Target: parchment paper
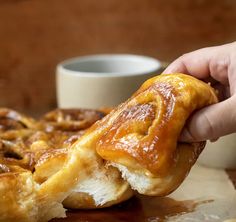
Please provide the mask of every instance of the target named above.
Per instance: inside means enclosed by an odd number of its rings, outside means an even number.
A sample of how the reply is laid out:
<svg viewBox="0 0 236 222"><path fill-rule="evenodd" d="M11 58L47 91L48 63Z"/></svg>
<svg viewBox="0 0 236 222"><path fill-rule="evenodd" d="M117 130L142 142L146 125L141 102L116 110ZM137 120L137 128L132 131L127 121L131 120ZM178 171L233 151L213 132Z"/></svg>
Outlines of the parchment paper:
<svg viewBox="0 0 236 222"><path fill-rule="evenodd" d="M171 218L167 221L179 222L177 221L190 222L205 222L203 221L212 222L221 222L227 219L231 219L236 218L236 192L234 187L228 176L224 170L208 168L199 165L195 165L186 179L183 183L175 192L169 196L177 200L193 200L199 202L206 200L206 203L202 204L199 204L194 212L185 214ZM212 200L208 202L207 200Z"/></svg>

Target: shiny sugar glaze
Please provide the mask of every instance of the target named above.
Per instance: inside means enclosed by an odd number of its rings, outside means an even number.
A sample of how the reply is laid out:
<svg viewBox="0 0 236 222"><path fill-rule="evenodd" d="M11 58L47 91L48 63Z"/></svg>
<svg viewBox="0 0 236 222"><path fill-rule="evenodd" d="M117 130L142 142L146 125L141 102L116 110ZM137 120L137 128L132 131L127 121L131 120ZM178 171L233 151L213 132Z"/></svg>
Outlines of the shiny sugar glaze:
<svg viewBox="0 0 236 222"><path fill-rule="evenodd" d="M67 212L67 218L59 219L55 219L50 222L113 222L149 222L147 221L163 222L170 217L194 211L194 210L199 203L192 201L177 201L168 197L154 197L136 196L131 199L123 203L109 208L93 210L75 210Z"/></svg>

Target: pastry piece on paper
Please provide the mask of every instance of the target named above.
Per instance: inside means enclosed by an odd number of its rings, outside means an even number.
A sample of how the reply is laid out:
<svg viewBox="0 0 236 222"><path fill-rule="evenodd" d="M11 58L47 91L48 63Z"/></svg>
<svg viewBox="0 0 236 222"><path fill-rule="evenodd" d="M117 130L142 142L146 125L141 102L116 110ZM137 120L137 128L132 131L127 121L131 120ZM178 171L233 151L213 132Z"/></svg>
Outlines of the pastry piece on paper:
<svg viewBox="0 0 236 222"><path fill-rule="evenodd" d="M25 209L25 215L30 215L31 221L48 221L52 218L65 216L62 203L66 206L72 208L83 208L106 207L124 201L132 196L132 188L142 194L161 196L166 195L178 187L185 178L204 146L204 142L187 144L177 142L180 133L188 117L196 110L217 102L217 98L213 89L207 84L190 76L182 74L173 74L171 75L161 75L146 81L136 93L129 99L100 120L96 121L91 127L86 129L93 121L81 121L77 115L61 113L57 111L48 115L40 121L29 127L25 127L17 132L18 136L22 134L22 142L15 140L19 144L19 149L23 154L27 152L34 155L23 163L33 167L28 178L33 178L29 190L34 190L32 198L34 205L34 210ZM79 131L68 131L72 125ZM7 219L7 214L1 214L0 218ZM73 118L78 124L71 122ZM26 218L20 221L30 221ZM8 132L4 132L5 138Z"/></svg>
<svg viewBox="0 0 236 222"><path fill-rule="evenodd" d="M217 102L217 98L214 89L207 84L188 75L180 74L170 74L157 76L145 82L141 87L128 101L117 108L111 115L107 116L96 125L103 130L97 142L96 147L98 154L112 165L120 170L124 179L128 181L132 188L145 195L166 195L177 188L186 176L198 157L205 145L205 142L195 143L179 143L178 138L183 127L189 116L196 110Z"/></svg>
<svg viewBox="0 0 236 222"><path fill-rule="evenodd" d="M73 191L82 189L80 184L85 184L91 181L95 184L97 189L87 189L85 192L90 194L97 205L103 204L117 198L116 196L106 195L105 191L107 187L106 183L100 183L100 178L95 175L101 175L105 178L105 171L101 169L112 170L119 170L124 178L124 182L119 187L128 188L128 184L134 189L143 194L150 195L165 195L177 188L183 180L196 160L204 146L204 143L183 144L177 142L178 137L187 119L193 111L217 102L217 98L213 89L207 84L190 76L179 74L172 75L161 75L149 80L127 101L119 106L101 120L97 122L71 147L68 158L63 168L47 180L40 188L40 192L51 194L51 201L57 202L64 198L63 194L74 186ZM65 184L59 184L56 182L64 179L68 182ZM109 180L115 189L116 186L116 180ZM80 175L74 176L76 171L80 171ZM58 190L54 191L56 184ZM126 189L120 191L126 193Z"/></svg>
<svg viewBox="0 0 236 222"><path fill-rule="evenodd" d="M71 145L95 122L106 114L95 110L75 109L65 110L59 109L49 112L38 121L32 118L10 109L0 108L0 193L2 197L0 201L0 221L28 221L39 221L39 207L37 193L41 184L48 178L62 168L67 156L67 153ZM57 203L50 212L52 218L65 216L65 211L61 203ZM68 197L68 199L72 197L81 205L84 201L79 201L90 197L85 193L79 194L75 193ZM73 202L66 199L64 200L68 205ZM86 201L83 206L86 207Z"/></svg>

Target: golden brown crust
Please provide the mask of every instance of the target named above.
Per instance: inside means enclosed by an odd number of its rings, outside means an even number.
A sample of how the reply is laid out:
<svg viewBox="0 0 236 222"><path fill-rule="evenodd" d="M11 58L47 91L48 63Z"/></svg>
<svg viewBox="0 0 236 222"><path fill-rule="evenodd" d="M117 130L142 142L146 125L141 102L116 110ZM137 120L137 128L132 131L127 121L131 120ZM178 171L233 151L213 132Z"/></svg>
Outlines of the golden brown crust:
<svg viewBox="0 0 236 222"><path fill-rule="evenodd" d="M6 166L8 168L8 172L2 173L0 175L0 196L1 194L0 203L0 221L5 221L12 222L16 221L23 222L32 222L37 221L37 206L35 209L36 201L36 187L34 183L32 178L32 174L28 171L21 170L20 168L16 169L12 169Z"/></svg>
<svg viewBox="0 0 236 222"><path fill-rule="evenodd" d="M131 186L140 193L148 195L166 195L178 187L188 173L198 157L204 146L204 142L200 143L178 143L178 137L188 117L196 110L217 102L217 98L213 89L208 85L190 76L182 74L174 74L157 76L145 82L139 90L127 101L112 111L105 117L99 121L103 114L97 111L79 110L57 110L45 115L39 122L11 110L6 109L0 110L0 179L0 195L7 194L6 198L0 200L0 221L12 221L14 215L21 221L46 221L54 217L64 215L62 201L67 207L76 208L83 208L106 207L120 202L132 196ZM15 213L10 215L8 206L12 206ZM1 208L5 203L9 205ZM24 209L20 206L23 202Z"/></svg>
<svg viewBox="0 0 236 222"><path fill-rule="evenodd" d="M105 112L101 111L94 110L88 109L56 109L44 115L42 119L41 118L41 123L43 126L44 130L49 132L57 130L75 132L85 129L89 128L93 123L105 116Z"/></svg>
<svg viewBox="0 0 236 222"><path fill-rule="evenodd" d="M55 201L63 199L63 193L75 185L75 181L82 181L90 175L92 167L87 171L88 163L98 164L102 168L101 157L121 172L124 179L128 181L132 188L143 194L150 195L165 195L177 188L183 180L195 162L204 145L203 143L183 144L177 144L178 137L187 119L192 112L203 107L217 102L217 98L213 89L205 83L190 76L182 74L174 74L172 75L164 75L158 76L144 83L142 87L127 101L119 106L101 120L96 122L76 143L72 145L71 150L62 170L59 171L47 180L41 188L40 193L48 192L53 197L52 200ZM64 179L68 182L65 184L59 184L56 182ZM76 173L79 169L83 169L78 176ZM100 157L96 156L95 148Z"/></svg>
<svg viewBox="0 0 236 222"><path fill-rule="evenodd" d="M115 111L117 117L111 120L112 115L105 117L102 121L98 123L102 126L106 122L113 121L106 129L106 133L102 135L97 144L97 152L106 160L124 165L131 169L141 170L152 173L154 175L163 175L167 173L175 161L175 157L174 153L178 147L178 138L183 127L186 121L192 112L203 107L217 102L217 98L213 89L207 84L190 76L182 74L173 74L169 75L161 75L153 78L144 83L138 91L133 96L130 100L120 106Z"/></svg>
<svg viewBox="0 0 236 222"><path fill-rule="evenodd" d="M40 185L44 182L51 176L62 168L67 156L68 150L72 144L80 138L84 133L87 128L91 126L94 122L103 117L106 114L100 111L84 109L78 109L68 110L58 109L46 114L38 121L32 118L10 109L0 108L0 193L6 195L0 202L0 213L1 211L0 221L12 221L18 219L18 221L37 221L38 200L36 200L36 194ZM86 194L81 194L77 200L76 193L74 193L73 200L80 202L80 206L73 205L73 207L80 207ZM23 194L18 196L20 189L25 195L25 203ZM27 201L27 196L32 199ZM86 207L86 202L84 201L84 207ZM70 200L66 202L70 205ZM94 203L93 208L97 206ZM92 207L91 204L87 207Z"/></svg>

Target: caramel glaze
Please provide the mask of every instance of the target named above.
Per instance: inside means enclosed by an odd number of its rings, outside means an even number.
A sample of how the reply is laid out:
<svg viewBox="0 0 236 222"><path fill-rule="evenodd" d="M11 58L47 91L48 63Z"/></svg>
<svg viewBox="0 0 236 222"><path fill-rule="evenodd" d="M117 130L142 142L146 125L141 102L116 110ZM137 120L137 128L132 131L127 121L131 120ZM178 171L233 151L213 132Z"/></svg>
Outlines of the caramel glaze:
<svg viewBox="0 0 236 222"><path fill-rule="evenodd" d="M92 124L106 115L101 111L85 109L56 109L46 114L38 121L13 110L5 108L0 108L0 174L4 173L7 168L9 172L13 172L6 166L18 166L24 169L34 172L35 168L35 164L37 165L59 153L66 153L64 148L70 147L75 141L77 141Z"/></svg>
<svg viewBox="0 0 236 222"><path fill-rule="evenodd" d="M67 212L67 218L59 219L55 219L50 222L114 222L146 222L148 221L163 222L170 217L185 214L183 213L193 212L197 205L202 203L200 201L199 203L192 201L177 201L168 197L148 197L138 195L127 201L123 203L109 208L96 210L75 210Z"/></svg>
<svg viewBox="0 0 236 222"><path fill-rule="evenodd" d="M176 159L175 151L179 144L177 144L178 138L186 121L193 111L210 104L218 102L213 89L209 87L206 83L189 76L177 73L173 79L173 75L161 75L153 78L144 83L138 91L133 95L131 99L116 109L121 111L113 123L111 127L107 129L107 132L102 135L98 142L96 147L98 154L107 160L124 165L131 169L140 170L146 169L154 175L164 175L168 172L170 167L175 165ZM109 121L109 116L106 117L102 123Z"/></svg>
<svg viewBox="0 0 236 222"><path fill-rule="evenodd" d="M89 127L95 122L105 116L105 113L101 111L86 109L56 109L46 114L41 120L42 124L43 122L43 127L45 131L52 131L59 130L76 132L76 131L88 128Z"/></svg>

